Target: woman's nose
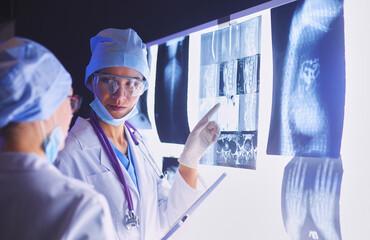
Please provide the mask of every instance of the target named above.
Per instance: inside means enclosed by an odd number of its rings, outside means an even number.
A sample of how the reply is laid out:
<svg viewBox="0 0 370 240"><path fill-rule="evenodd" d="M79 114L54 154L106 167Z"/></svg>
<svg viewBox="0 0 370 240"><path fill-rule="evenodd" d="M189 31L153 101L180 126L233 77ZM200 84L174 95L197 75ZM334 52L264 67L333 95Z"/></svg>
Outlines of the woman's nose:
<svg viewBox="0 0 370 240"><path fill-rule="evenodd" d="M123 86L120 86L117 91L113 94L113 97L117 99L126 98L128 97L127 93Z"/></svg>

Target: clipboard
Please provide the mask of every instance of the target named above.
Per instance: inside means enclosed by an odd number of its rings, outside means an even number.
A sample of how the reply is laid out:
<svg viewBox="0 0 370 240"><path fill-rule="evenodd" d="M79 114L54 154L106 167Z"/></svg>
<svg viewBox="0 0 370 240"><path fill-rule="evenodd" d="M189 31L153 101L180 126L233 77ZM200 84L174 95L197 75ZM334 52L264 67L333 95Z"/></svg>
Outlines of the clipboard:
<svg viewBox="0 0 370 240"><path fill-rule="evenodd" d="M227 174L224 172L205 192L193 203L177 221L173 224L169 230L161 240L166 240L174 234L188 218L198 207L210 194L220 183L226 176Z"/></svg>

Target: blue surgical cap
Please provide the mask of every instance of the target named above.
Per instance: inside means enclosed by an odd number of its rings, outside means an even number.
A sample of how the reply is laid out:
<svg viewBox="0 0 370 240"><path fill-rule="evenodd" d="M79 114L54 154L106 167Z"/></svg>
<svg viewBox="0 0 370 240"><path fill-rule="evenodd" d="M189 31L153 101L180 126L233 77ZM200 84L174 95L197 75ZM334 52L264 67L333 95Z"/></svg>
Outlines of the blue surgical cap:
<svg viewBox="0 0 370 240"><path fill-rule="evenodd" d="M6 41L0 43L0 129L11 122L27 122L44 120L49 118L65 100L68 96L71 88L72 80L70 75L54 55L44 47L33 41L22 38L14 37Z"/></svg>
<svg viewBox="0 0 370 240"><path fill-rule="evenodd" d="M116 29L111 28L100 31L94 38L93 36L90 41L92 55L90 61L86 69L85 84L91 92L93 90L87 85L87 81L90 75L99 70L110 67L125 67L132 68L141 73L147 81L149 78L149 71L146 46L136 32L132 29Z"/></svg>

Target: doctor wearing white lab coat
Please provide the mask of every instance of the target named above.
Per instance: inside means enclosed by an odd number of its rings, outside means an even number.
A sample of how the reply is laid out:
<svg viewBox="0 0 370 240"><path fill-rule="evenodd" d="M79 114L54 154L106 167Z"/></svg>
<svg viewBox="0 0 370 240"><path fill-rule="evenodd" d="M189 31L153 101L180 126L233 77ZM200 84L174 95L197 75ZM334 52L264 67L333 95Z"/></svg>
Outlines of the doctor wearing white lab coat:
<svg viewBox="0 0 370 240"><path fill-rule="evenodd" d="M52 240L62 239L66 240L87 239L115 239L116 235L114 229L108 204L104 196L95 191L91 186L66 176L59 172L52 163L55 159L59 150L64 147L64 142L72 116L72 112L78 109L79 98L71 95L71 77L52 53L42 46L30 40L15 37L0 44L0 214L0 239L35 240L45 239Z"/></svg>
<svg viewBox="0 0 370 240"><path fill-rule="evenodd" d="M93 112L90 119L78 118L66 140L66 147L59 155L55 163L59 170L65 174L86 182L92 185L107 198L116 230L119 239L160 239L170 227L198 197L204 188L203 184L199 181L197 168L201 157L211 143L215 142L219 134L218 124L209 120L217 110L219 106L215 106L198 124L188 137L184 150L179 159L180 165L172 188L165 179L161 179L150 163L148 154L143 151L134 142L125 123L131 117L137 113L136 106L140 96L148 88L149 72L146 48L135 31L131 29L105 29L91 39L91 46L92 56L86 71L85 85L94 93L95 98L91 105ZM124 193L125 189L123 182L117 173L116 163L112 160L93 126L94 114L101 128L109 141L106 145L111 145L118 159L117 165L127 183L127 187L132 197L134 211L139 220L139 225L130 229L126 226L125 219L128 213L128 201Z"/></svg>

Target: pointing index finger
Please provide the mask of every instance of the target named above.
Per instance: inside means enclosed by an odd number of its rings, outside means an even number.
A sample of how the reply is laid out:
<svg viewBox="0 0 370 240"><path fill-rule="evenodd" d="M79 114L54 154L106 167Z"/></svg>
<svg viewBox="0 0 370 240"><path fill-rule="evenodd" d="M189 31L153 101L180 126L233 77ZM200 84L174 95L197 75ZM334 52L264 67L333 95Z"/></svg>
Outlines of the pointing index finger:
<svg viewBox="0 0 370 240"><path fill-rule="evenodd" d="M212 109L208 111L206 115L199 121L195 128L196 129L200 129L204 127L209 121L210 119L219 108L220 107L220 103L217 103Z"/></svg>
<svg viewBox="0 0 370 240"><path fill-rule="evenodd" d="M208 111L208 112L198 123L195 127L193 131L196 132L198 132L202 130L206 125L209 121L209 120L219 108L220 107L220 103L217 103L212 109Z"/></svg>
<svg viewBox="0 0 370 240"><path fill-rule="evenodd" d="M217 103L212 109L208 111L208 113L202 118L205 119L207 118L208 122L209 120L210 119L211 119L213 115L217 112L220 107L220 103Z"/></svg>

